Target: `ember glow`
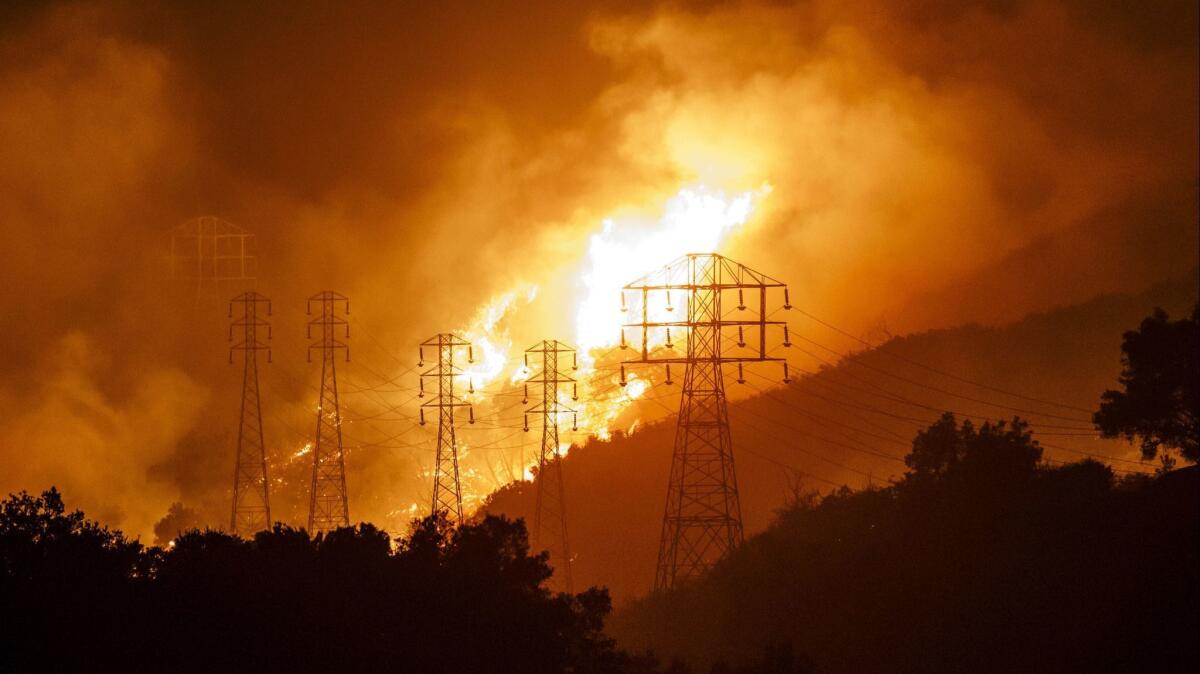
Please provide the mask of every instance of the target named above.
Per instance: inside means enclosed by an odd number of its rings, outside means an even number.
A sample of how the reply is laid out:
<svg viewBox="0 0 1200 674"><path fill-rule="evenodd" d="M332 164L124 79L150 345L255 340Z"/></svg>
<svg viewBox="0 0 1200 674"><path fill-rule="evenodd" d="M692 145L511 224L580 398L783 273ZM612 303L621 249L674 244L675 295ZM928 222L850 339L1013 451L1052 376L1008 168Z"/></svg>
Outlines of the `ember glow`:
<svg viewBox="0 0 1200 674"><path fill-rule="evenodd" d="M701 185L684 186L661 206L656 217L606 217L587 239L587 252L576 274L578 294L567 297L565 307L538 303L538 286L523 283L494 296L476 310L471 325L460 333L474 345L475 364L465 365L461 383L473 385L475 392L469 399L476 405L480 428L469 437L488 436L487 442L459 442L466 501L478 505L486 494L515 479L533 479L540 439L541 414L530 415L530 432L519 447L505 428L496 430L497 420L520 418L521 410L537 402L541 388L530 386L530 403L517 405L526 380L540 373L540 363L532 361L526 368L523 342L514 341L514 334L528 333L519 327L531 317L560 314L576 317L573 331L579 366L572 374L578 382L579 398L573 401L569 385L559 389L559 402L577 413L559 413L561 455L590 438L609 439L615 429L632 433L646 413L661 417L661 408L638 410L635 403L649 391L657 373L630 370L622 387L618 362L629 355L620 348L620 325L628 319L628 306L622 310L622 287L635 279L689 252L720 251L724 242L752 218L756 206L771 193L771 186L766 184L753 191L730 192ZM669 307L665 297L654 299L647 312L654 318L664 318L674 311L687 311L682 296ZM663 347L665 335L651 335L651 348Z"/></svg>

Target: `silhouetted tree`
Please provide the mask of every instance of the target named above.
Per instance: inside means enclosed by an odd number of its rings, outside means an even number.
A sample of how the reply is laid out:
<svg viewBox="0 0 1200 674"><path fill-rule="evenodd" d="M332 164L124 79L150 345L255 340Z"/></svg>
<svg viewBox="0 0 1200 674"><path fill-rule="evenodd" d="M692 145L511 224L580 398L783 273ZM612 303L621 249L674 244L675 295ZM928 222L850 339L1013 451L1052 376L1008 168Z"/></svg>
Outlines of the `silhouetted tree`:
<svg viewBox="0 0 1200 674"><path fill-rule="evenodd" d="M155 544L162 546L166 545L183 532L199 528L202 524L198 513L194 510L185 506L179 502L174 502L170 506L166 515L154 525Z"/></svg>
<svg viewBox="0 0 1200 674"><path fill-rule="evenodd" d="M928 480L941 477L955 468L965 453L966 449L963 439L964 434L973 434L973 427L969 420L965 421L961 432L953 414L945 413L939 420L927 428L919 431L912 445L912 450L904 459L905 463L910 469L909 478L916 480Z"/></svg>
<svg viewBox="0 0 1200 674"><path fill-rule="evenodd" d="M11 496L0 505L0 620L4 620L0 635L0 671L7 671L4 664L56 663L56 668L81 672L106 653L122 653L120 635L136 601L131 587L138 577L147 573L140 544L85 518L81 511L67 511L59 492L53 488L36 497L24 492Z"/></svg>
<svg viewBox="0 0 1200 674"><path fill-rule="evenodd" d="M1122 437L1139 442L1144 458L1153 459L1161 447L1177 449L1187 459L1195 463L1200 457L1200 303L1189 318L1172 322L1163 310L1158 309L1141 323L1139 330L1125 332L1122 345L1122 370L1119 380L1123 390L1105 390L1099 410L1094 414L1094 421L1105 437Z"/></svg>
<svg viewBox="0 0 1200 674"><path fill-rule="evenodd" d="M1032 437L1027 423L1016 417L1011 421L986 422L977 429L968 419L959 426L953 414L945 413L938 421L918 433L913 442L911 452L904 459L910 470L907 478L916 484L943 478L977 483L982 482L994 483L1025 479L1033 475L1042 456L1042 449Z"/></svg>
<svg viewBox="0 0 1200 674"><path fill-rule="evenodd" d="M668 659L681 659L696 673L820 671L824 674L880 672L1035 672L1197 671L1200 655L1194 640L1164 635L1164 628L1186 635L1200 630L1200 468L1193 467L1161 475L1115 481L1112 469L1091 459L1057 467L1040 463L1041 450L1022 421L960 424L948 414L917 435L907 462L911 472L892 486L855 492L838 488L818 501L799 499L767 531L751 537L704 577L686 586L640 599L614 616L612 629L623 646L651 649ZM776 645L790 645L794 659Z"/></svg>
<svg viewBox="0 0 1200 674"><path fill-rule="evenodd" d="M654 659L621 654L603 631L603 620L612 607L606 590L592 588L578 594L553 594L544 584L551 574L546 554L530 554L524 523L494 516L456 527L440 517L415 522L408 536L393 546L389 535L367 523L311 537L307 531L278 524L248 540L218 531L187 531L166 548L146 548L67 510L56 490L36 498L23 493L3 501L0 516L0 672L45 669L73 671L284 671L559 672L629 674L658 672Z"/></svg>

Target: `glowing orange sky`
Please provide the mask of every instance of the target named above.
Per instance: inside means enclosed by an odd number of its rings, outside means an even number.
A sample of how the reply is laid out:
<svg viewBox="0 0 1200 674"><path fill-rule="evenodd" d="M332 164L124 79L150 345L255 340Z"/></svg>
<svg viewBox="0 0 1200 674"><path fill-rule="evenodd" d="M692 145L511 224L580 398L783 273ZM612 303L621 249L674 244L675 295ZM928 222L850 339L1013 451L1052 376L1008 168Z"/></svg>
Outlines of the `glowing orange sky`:
<svg viewBox="0 0 1200 674"><path fill-rule="evenodd" d="M0 398L14 412L0 438L0 489L41 488L53 481L96 516L145 535L171 502L181 499L211 517L223 512L237 383L224 362L224 309L180 300L163 281L166 232L189 217L214 212L259 234L261 291L276 299L276 364L265 372L279 478L303 480L303 461L290 461L309 429L312 371L303 363L302 299L327 286L352 296L360 326L349 376L360 385L393 377L415 364L415 343L438 331L475 328L517 349L551 336L596 344L610 295L591 295L588 282L605 288L665 245L654 236L712 238L670 220L683 194L718 195L727 206L746 194L754 207L717 236L724 252L790 282L793 300L856 331L885 323L894 333L973 321L998 322L1109 291L1136 290L1197 265L1197 70L1194 2L1166 3L1151 13L1063 1L1003 2L961 9L955 2L660 4L493 3L472 9L337 6L277 11L230 2L191 7L137 3L36 3L0 9L0 217L5 233L0 309L8 317ZM350 458L352 514L396 525L410 503L424 503L426 457L416 436L394 439L410 393L396 390L359 404L360 433L382 448L360 450ZM482 440L509 453L469 467L488 485L500 459L511 464L520 440L497 428ZM280 488L281 513L300 510L302 484ZM511 295L504 318L484 330L480 312Z"/></svg>

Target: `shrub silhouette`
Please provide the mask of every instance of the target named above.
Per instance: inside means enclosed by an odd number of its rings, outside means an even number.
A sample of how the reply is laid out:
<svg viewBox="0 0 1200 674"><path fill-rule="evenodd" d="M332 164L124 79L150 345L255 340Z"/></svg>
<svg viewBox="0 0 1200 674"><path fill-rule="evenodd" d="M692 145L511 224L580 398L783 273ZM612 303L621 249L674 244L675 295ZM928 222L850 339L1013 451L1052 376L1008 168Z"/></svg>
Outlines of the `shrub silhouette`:
<svg viewBox="0 0 1200 674"><path fill-rule="evenodd" d="M695 584L637 601L613 617L612 629L622 647L651 649L666 658L681 659L700 671L815 671L823 674L879 672L1014 672L1195 671L1200 665L1194 634L1200 629L1200 472L1194 467L1150 477L1116 480L1110 467L1090 460L1054 467L1038 464L1040 450L1019 421L975 426L947 415L919 434L908 457L909 473L895 485L858 492L841 489L819 499L798 498L767 531L752 538ZM771 656L782 643L800 656L793 661Z"/></svg>
<svg viewBox="0 0 1200 674"><path fill-rule="evenodd" d="M552 594L544 585L551 572L545 555L530 555L524 523L493 516L455 528L441 517L420 520L394 547L388 534L366 523L313 537L304 530L278 525L247 540L213 530L185 532L167 548L146 548L65 509L57 490L35 497L23 493L6 499L0 512L0 596L4 618L0 671L35 669L150 671L351 671L384 670L434 672L650 672L654 662L621 655L601 630L611 606L605 591L593 588L576 595Z"/></svg>

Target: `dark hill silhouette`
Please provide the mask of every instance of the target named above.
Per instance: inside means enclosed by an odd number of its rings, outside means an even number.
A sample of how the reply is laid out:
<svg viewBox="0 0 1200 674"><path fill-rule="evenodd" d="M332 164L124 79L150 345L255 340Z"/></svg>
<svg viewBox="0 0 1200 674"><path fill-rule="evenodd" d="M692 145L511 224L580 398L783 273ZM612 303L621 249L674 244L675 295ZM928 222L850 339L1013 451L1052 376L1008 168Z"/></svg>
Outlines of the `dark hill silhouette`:
<svg viewBox="0 0 1200 674"><path fill-rule="evenodd" d="M1036 467L1037 448L1010 428L955 429L952 418L914 442L913 475L892 487L806 498L786 510L772 527L751 539L697 583L637 601L616 616L611 627L621 646L653 648L661 656L683 659L702 671L713 662L753 663L765 649L788 652L821 674L892 672L1193 672L1200 666L1200 650L1194 637L1200 627L1200 468L1193 466L1155 478L1133 477L1117 483L1108 468L1092 460L1056 467Z"/></svg>
<svg viewBox="0 0 1200 674"><path fill-rule="evenodd" d="M1200 232L1195 223L1199 199L1195 185L1183 186L1169 195L1134 198L1111 206L1063 230L1047 232L995 262L937 290L912 299L896 313L916 324L944 328L946 317L991 324L1014 321L1029 311L1046 311L1053 307L1085 301L1096 294L1147 288L1162 278L1176 276L1195 278L1195 257L1174 255L1175 251L1196 250L1200 243ZM1132 226L1115 226L1119 223L1136 224Z"/></svg>
<svg viewBox="0 0 1200 674"><path fill-rule="evenodd" d="M1076 461L1089 454L1115 457L1118 471L1150 471L1154 464L1139 464L1139 450L1125 441L1096 439L1090 419L1103 391L1114 386L1120 369L1120 336L1160 305L1173 315L1187 315L1197 298L1195 278L1163 283L1137 296L1109 295L998 327L967 326L893 338L879 349L865 350L862 344L796 313L788 314L794 345L786 355L806 370L790 386L759 395L775 383L748 367L746 386L726 378L731 397L730 414L746 533L761 531L772 521L776 509L802 485L807 489L884 484L904 473L903 459L914 435L948 409L979 420L1020 416L1030 420L1050 462ZM595 441L571 451L565 461L570 534L576 583L607 586L618 605L649 590L653 576L673 434L673 417L626 436L618 434L610 441ZM531 519L535 492L531 483L516 483L492 495L487 511ZM1060 407L983 389L914 365L909 360L999 389L1070 406Z"/></svg>

